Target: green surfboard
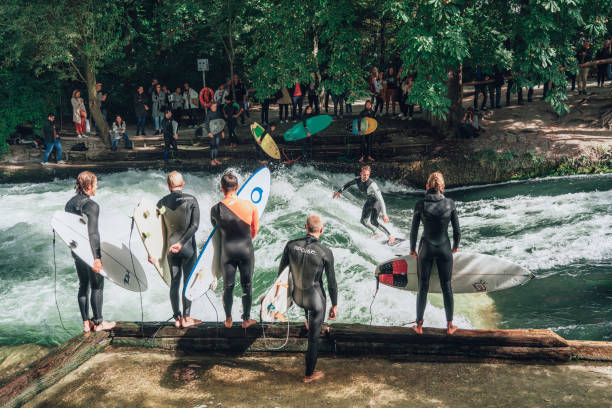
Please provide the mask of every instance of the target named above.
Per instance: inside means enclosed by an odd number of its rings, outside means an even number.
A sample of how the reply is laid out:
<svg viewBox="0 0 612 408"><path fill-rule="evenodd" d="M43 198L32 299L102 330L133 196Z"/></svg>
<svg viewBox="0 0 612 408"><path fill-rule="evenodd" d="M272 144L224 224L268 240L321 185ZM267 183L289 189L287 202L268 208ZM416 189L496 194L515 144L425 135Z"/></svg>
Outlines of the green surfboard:
<svg viewBox="0 0 612 408"><path fill-rule="evenodd" d="M320 115L312 117L306 120L306 125L311 135L313 135L323 130L328 127L331 123L333 119L330 115ZM301 121L284 133L284 139L287 141L294 141L302 139L308 136L304 127L302 121Z"/></svg>

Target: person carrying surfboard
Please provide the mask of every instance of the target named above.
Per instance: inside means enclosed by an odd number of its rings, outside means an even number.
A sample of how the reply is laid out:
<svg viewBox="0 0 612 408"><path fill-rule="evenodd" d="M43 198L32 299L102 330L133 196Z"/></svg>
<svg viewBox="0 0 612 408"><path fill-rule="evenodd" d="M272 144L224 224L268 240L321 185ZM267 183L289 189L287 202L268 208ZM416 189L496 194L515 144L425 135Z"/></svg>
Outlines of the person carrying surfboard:
<svg viewBox="0 0 612 408"><path fill-rule="evenodd" d="M104 321L102 313L103 300L104 278L99 274L102 269L100 236L98 227L99 205L90 198L95 195L98 186L97 175L85 170L78 175L75 187L76 193L65 205L66 212L86 217L89 240L94 260L92 268L73 252L72 252L79 281L78 302L83 324L83 332L110 330L115 327L116 323ZM89 303L91 303L93 314L93 320L89 316ZM88 299L88 292L91 287L90 299Z"/></svg>
<svg viewBox="0 0 612 408"><path fill-rule="evenodd" d="M410 237L410 255L414 256L417 261L417 266L419 281L419 291L417 297L417 315L415 331L419 335L423 334L423 319L429 287L429 281L434 261L436 262L447 320L447 334L452 335L458 329L453 324L453 310L454 306L451 282L453 265L453 253L457 253L460 240L460 226L454 201L442 195L445 185L442 173L434 172L428 178L425 198L416 204L413 216ZM424 228L417 255L416 247L419 225L422 220ZM453 239L452 250L448 234L449 221L453 228Z"/></svg>
<svg viewBox="0 0 612 408"><path fill-rule="evenodd" d="M224 323L227 328L232 327L232 316L231 318L236 269L239 269L242 292L242 303L243 309L242 320L242 328L250 327L258 322L250 318L250 313L252 301L252 280L254 268L254 250L252 241L258 232L259 224L259 218L257 207L249 201L237 197L238 185L237 177L231 173L225 173L221 179L221 186L225 198L211 208L211 223L218 228L220 250L219 265L223 275L224 285L223 302L226 318Z"/></svg>
<svg viewBox="0 0 612 408"><path fill-rule="evenodd" d="M366 133L366 129L362 129L362 123L361 119L368 117L373 118L375 117L375 113L372 108L372 103L368 100L365 104L364 108L360 114L358 120L357 119L358 132L361 138L361 156L359 160L358 160L361 164L366 158L370 161L375 161L371 154L372 137L372 133Z"/></svg>
<svg viewBox="0 0 612 408"><path fill-rule="evenodd" d="M182 175L176 171L172 171L167 178L167 183L170 193L158 201L157 207L162 215L168 247L167 261L170 268L171 281L170 286L170 297L175 327L187 328L201 323L201 321L190 317L191 301L186 298L180 286L182 277L185 283L196 261L198 255L195 234L199 226L200 214L198 202L194 196L183 193L184 181ZM179 299L181 292L183 309L182 314L179 305ZM154 265L156 261L149 256L149 262Z"/></svg>
<svg viewBox="0 0 612 408"><path fill-rule="evenodd" d="M334 268L334 260L332 251L318 241L323 231L323 223L320 217L316 215L310 215L307 219L305 227L307 235L302 238L290 241L285 246L279 267L278 276L289 265L291 280L291 295L294 302L305 310L306 316L306 327L309 331L308 338L308 346L305 358L306 363L305 376L302 381L306 383L322 379L325 374L321 371L315 371L318 355L318 348L322 325L325 318L326 306L326 296L323 287L322 276L325 271L332 306L329 312L329 319L334 319L338 316L337 297L338 291Z"/></svg>
<svg viewBox="0 0 612 408"><path fill-rule="evenodd" d="M223 115L218 109L218 104L215 102L213 102L206 116L205 123L205 128L209 130L208 136L211 140L210 148L211 152L211 165L214 166L222 164L218 159L217 161L218 154L218 150L220 139L226 137L223 129L215 134L210 132L210 122L214 120L222 119L223 121L224 117Z"/></svg>
<svg viewBox="0 0 612 408"><path fill-rule="evenodd" d="M381 212L384 223L388 223L389 221L384 200L380 191L376 183L370 178L371 170L370 165L364 165L361 170L360 176L348 182L338 191L333 194L334 199L339 197L343 191L355 184L361 192L366 194L367 198L363 208L360 222L373 233L375 238L381 235L377 232L377 228L387 235L389 245L395 244L396 240L389 231L389 230L378 222L378 216Z"/></svg>

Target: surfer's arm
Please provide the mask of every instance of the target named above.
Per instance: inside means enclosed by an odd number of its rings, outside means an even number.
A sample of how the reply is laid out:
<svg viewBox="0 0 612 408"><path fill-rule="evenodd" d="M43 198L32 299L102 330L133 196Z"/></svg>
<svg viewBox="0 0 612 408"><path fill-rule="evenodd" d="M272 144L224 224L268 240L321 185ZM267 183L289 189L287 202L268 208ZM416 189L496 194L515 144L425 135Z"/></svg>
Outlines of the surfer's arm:
<svg viewBox="0 0 612 408"><path fill-rule="evenodd" d="M350 181L345 184L344 185L341 189L336 192L341 193L345 190L353 185L357 184L357 183L359 179L360 178L356 178Z"/></svg>
<svg viewBox="0 0 612 408"><path fill-rule="evenodd" d="M371 188L373 193L381 208L381 213L383 217L388 217L386 209L386 206L381 192L379 188L376 183L372 183L369 188Z"/></svg>
<svg viewBox="0 0 612 408"><path fill-rule="evenodd" d="M451 218L450 218L453 230L453 251L458 250L461 235L459 221L457 212L454 202L453 204L453 209L451 213Z"/></svg>
<svg viewBox="0 0 612 408"><path fill-rule="evenodd" d="M84 205L82 209L82 213L87 216L87 223L88 233L90 245L94 259L101 259L101 250L99 228L98 224L99 214L99 205L93 201L89 201Z"/></svg>
<svg viewBox="0 0 612 408"><path fill-rule="evenodd" d="M420 223L420 219L422 208L422 202L418 202L415 207L412 222L410 236L410 248L411 252L416 252L416 247L419 227Z"/></svg>
<svg viewBox="0 0 612 408"><path fill-rule="evenodd" d="M326 255L324 259L324 265L327 281L330 298L332 302L332 306L336 306L338 302L337 299L338 290L334 267L334 260L332 251L328 249Z"/></svg>
<svg viewBox="0 0 612 408"><path fill-rule="evenodd" d="M253 240L256 236L258 232L259 226L259 222L258 213L257 209L255 205L252 205L253 208L252 211L251 234Z"/></svg>
<svg viewBox="0 0 612 408"><path fill-rule="evenodd" d="M281 276L280 275L283 271L289 264L289 260L288 245L286 245L284 249L282 257L279 266L279 268L277 276Z"/></svg>
<svg viewBox="0 0 612 408"><path fill-rule="evenodd" d="M179 241L183 247L192 237L193 237L197 230L199 226L200 219L200 215L199 206L196 199L194 197L192 207L190 223L188 227L182 236Z"/></svg>

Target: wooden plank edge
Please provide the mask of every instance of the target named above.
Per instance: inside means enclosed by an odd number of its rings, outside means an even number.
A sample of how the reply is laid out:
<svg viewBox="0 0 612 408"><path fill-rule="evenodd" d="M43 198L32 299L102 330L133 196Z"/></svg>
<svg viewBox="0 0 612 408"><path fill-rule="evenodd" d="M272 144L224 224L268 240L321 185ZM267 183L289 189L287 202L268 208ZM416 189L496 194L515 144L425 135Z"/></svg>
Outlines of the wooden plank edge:
<svg viewBox="0 0 612 408"><path fill-rule="evenodd" d="M612 342L597 341L568 340L569 346L571 350L572 360L599 361L608 362L612 362Z"/></svg>

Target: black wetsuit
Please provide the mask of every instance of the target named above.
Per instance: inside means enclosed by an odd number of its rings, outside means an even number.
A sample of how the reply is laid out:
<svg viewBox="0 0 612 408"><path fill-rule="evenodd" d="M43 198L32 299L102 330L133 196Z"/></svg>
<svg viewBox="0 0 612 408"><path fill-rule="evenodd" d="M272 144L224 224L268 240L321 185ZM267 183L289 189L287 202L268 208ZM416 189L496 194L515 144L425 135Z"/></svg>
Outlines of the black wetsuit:
<svg viewBox="0 0 612 408"><path fill-rule="evenodd" d="M373 119L375 116L375 112L371 109L364 108L364 109L360 114L357 120L358 129L361 136L361 156L365 158L370 157L371 155L372 141L372 137L373 133L365 134L366 129L362 129L361 119L368 117Z"/></svg>
<svg viewBox="0 0 612 408"><path fill-rule="evenodd" d="M451 282L452 277L453 259L450 241L448 234L448 224L452 222L453 232L453 249L458 248L460 239L460 228L456 209L454 201L438 193L434 190L428 190L425 199L417 202L414 212L410 236L411 251L416 251L416 247L419 225L423 221L424 231L421 238L418 255L419 292L417 298L417 322L422 322L428 293L430 276L434 260L437 265L444 302L447 322L453 321L453 296Z"/></svg>
<svg viewBox="0 0 612 408"><path fill-rule="evenodd" d="M175 190L158 201L157 207L166 209L162 216L165 228L170 233L167 237L169 249L174 244L180 243L183 248L177 253L168 252L167 257L171 274L170 297L174 319L190 316L191 301L187 299L183 293L182 297L183 309L182 315L179 306L179 297L181 280L185 283L197 259L197 250L195 234L199 226L200 214L198 202L194 196L184 193L180 190Z"/></svg>
<svg viewBox="0 0 612 408"><path fill-rule="evenodd" d="M384 232L389 237L391 235L387 228L378 223L378 216L381 212L383 216L387 216L385 204L380 190L375 182L370 177L366 182L362 182L360 177L358 177L353 180L345 184L338 192L341 193L352 185L356 185L362 193L367 194L367 199L362 210L361 220L360 220L363 225L374 233L375 233L377 228Z"/></svg>
<svg viewBox="0 0 612 408"><path fill-rule="evenodd" d="M211 223L219 229L221 247L220 256L220 264L222 268L224 283L223 303L226 317L230 317L232 308L236 269L239 268L241 288L243 293L242 298L243 312L242 317L243 321L249 320L252 300L252 281L254 266L254 250L252 242L252 238L256 235L258 227L258 218L256 206L248 201L236 198L226 198L211 208Z"/></svg>
<svg viewBox="0 0 612 408"><path fill-rule="evenodd" d="M72 252L79 280L78 301L81 314L83 321L92 320L96 326L103 322L102 310L103 300L104 279L102 275L95 273L89 265ZM99 210L99 205L95 202L86 194L78 193L68 201L65 207L65 211L71 213L81 216L85 216L87 220L88 234L91 248L94 259L101 259L101 251L100 238L98 226ZM91 293L90 300L93 313L93 319L90 319L89 314L88 292L91 285Z"/></svg>
<svg viewBox="0 0 612 408"><path fill-rule="evenodd" d="M333 255L332 251L323 245L313 235L307 235L306 237L290 241L286 244L280 264L278 275L289 265L292 283L292 298L297 305L305 309L309 327L308 348L306 355L306 376L312 375L317 362L318 352L318 345L321 333L322 324L325 318L326 306L326 296L323 288L322 275L325 270L332 306L337 306L337 285L335 276Z"/></svg>
<svg viewBox="0 0 612 408"><path fill-rule="evenodd" d="M312 136L308 136L303 139L302 146L302 158L305 160L310 160L312 157L313 144L312 143ZM301 119L303 125L306 130L309 131L307 127L306 121L312 117L317 116L313 113L308 113L304 112Z"/></svg>
<svg viewBox="0 0 612 408"><path fill-rule="evenodd" d="M171 149L173 151L175 160L177 158L178 152L176 140L174 137L175 133L173 123L173 119L164 117L162 121L162 131L164 138L165 147L164 148L164 161L167 162L168 160L168 155Z"/></svg>

